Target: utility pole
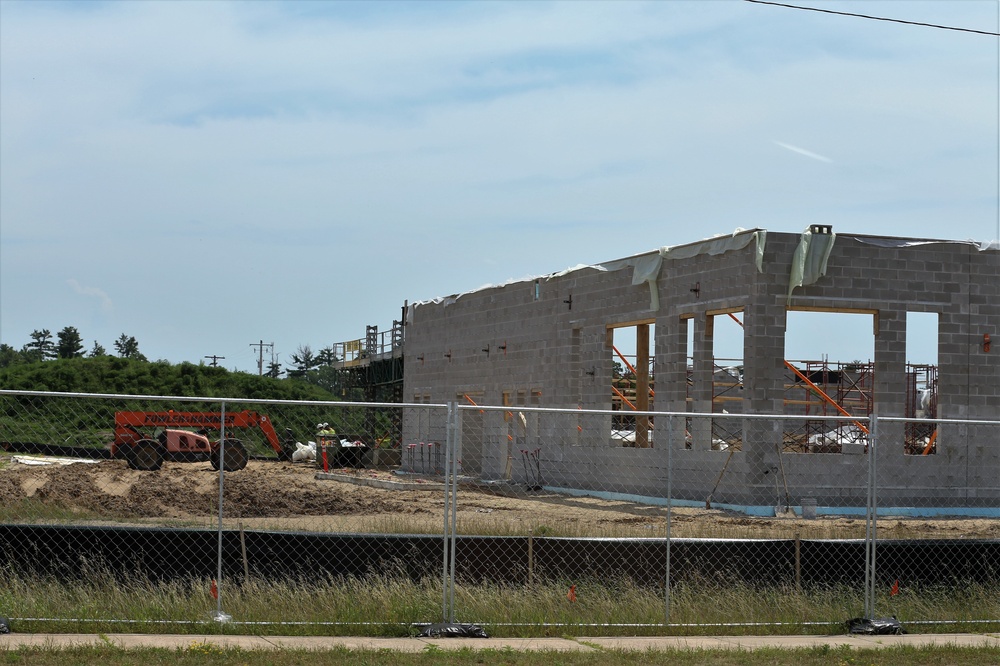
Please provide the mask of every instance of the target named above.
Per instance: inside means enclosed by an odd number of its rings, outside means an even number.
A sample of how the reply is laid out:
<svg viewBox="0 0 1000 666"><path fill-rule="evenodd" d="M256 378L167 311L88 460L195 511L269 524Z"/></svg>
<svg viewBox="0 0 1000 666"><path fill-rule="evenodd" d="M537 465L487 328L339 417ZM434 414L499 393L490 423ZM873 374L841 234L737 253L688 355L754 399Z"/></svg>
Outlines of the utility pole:
<svg viewBox="0 0 1000 666"><path fill-rule="evenodd" d="M275 354L272 349L271 356L271 362L269 366L269 370L267 374L272 377L277 378L280 374L280 365L278 362L278 354Z"/></svg>
<svg viewBox="0 0 1000 666"><path fill-rule="evenodd" d="M263 376L263 362L264 348L266 347L273 351L274 343L263 343L262 339L257 343L251 343L249 346L258 348L259 356L258 360L258 364L259 376Z"/></svg>
<svg viewBox="0 0 1000 666"><path fill-rule="evenodd" d="M222 356L212 355L207 355L203 357L212 360L211 367L217 367L218 363L217 364L218 360L223 360L227 357Z"/></svg>

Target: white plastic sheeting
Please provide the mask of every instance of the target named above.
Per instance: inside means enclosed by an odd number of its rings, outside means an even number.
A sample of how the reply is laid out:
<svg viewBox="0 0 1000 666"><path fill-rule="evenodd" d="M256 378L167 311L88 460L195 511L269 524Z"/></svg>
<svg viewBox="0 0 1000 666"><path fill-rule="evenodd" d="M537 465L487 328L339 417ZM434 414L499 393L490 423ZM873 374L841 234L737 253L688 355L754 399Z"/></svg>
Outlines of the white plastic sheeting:
<svg viewBox="0 0 1000 666"><path fill-rule="evenodd" d="M842 428L812 435L808 438L809 452L838 452L845 451L845 445L860 444L867 447L868 439L867 434L855 425L847 425Z"/></svg>
<svg viewBox="0 0 1000 666"><path fill-rule="evenodd" d="M971 245L981 251L1000 251L1000 240L983 241L969 240L948 240L892 238L857 236L845 236L861 243L888 248L904 248L934 244L952 244Z"/></svg>
<svg viewBox="0 0 1000 666"><path fill-rule="evenodd" d="M649 285L650 293L650 311L659 311L659 300L657 283L664 260L688 259L701 255L717 255L732 251L743 249L752 242L756 243L755 263L759 273L763 271L763 254L766 241L766 231L758 229L748 231L738 227L731 235L718 235L698 242L677 246L663 246L654 254L646 254L601 264L597 267L604 270L618 270L628 267L633 267L633 276L632 285L637 286L645 283Z"/></svg>
<svg viewBox="0 0 1000 666"><path fill-rule="evenodd" d="M815 283L822 276L826 274L828 260L834 245L836 237L832 230L828 233L813 233L812 229L808 229L801 234L799 243L793 255L788 292L788 303L790 304L793 291L796 287L806 286Z"/></svg>
<svg viewBox="0 0 1000 666"><path fill-rule="evenodd" d="M632 286L648 284L650 289L650 311L659 311L659 300L657 283L664 259L685 259L704 254L716 255L744 248L752 242L756 243L755 261L758 272L763 272L763 257L767 230L738 228L728 235L718 235L693 243L676 246L664 246L656 250L594 265L581 264L556 273L509 280L501 284L487 284L470 291L413 303L407 307L406 315L407 323L413 323L414 313L417 307L428 304L438 304L446 307L455 303L464 296L484 290L537 281L547 281L581 270L614 271L633 268Z"/></svg>
<svg viewBox="0 0 1000 666"><path fill-rule="evenodd" d="M308 443L296 442L296 450L292 454L292 462L311 462L316 460L317 454L316 452L317 446L316 442L310 441Z"/></svg>
<svg viewBox="0 0 1000 666"><path fill-rule="evenodd" d="M99 460L76 458L49 456L38 456L18 455L11 458L12 462L28 465L38 466L55 465L69 465L78 463L95 464Z"/></svg>

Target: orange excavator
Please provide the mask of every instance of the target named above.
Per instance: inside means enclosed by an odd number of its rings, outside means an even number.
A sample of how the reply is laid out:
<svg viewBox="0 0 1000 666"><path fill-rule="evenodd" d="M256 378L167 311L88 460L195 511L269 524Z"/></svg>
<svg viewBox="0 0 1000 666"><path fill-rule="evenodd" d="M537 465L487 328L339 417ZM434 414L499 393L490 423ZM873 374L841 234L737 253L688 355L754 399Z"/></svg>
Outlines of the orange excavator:
<svg viewBox="0 0 1000 666"><path fill-rule="evenodd" d="M132 469L152 471L159 470L165 459L180 460L203 460L207 457L215 470L222 467L227 471L237 471L246 467L249 457L245 447L241 441L231 436L231 430L242 428L259 428L280 460L290 460L295 444L289 428L284 441L280 440L269 417L248 410L225 413L226 436L224 442L211 440L208 436L209 432L222 430L222 412L182 412L170 410L162 412L134 411L116 412L114 439L111 446L111 456L124 458Z"/></svg>

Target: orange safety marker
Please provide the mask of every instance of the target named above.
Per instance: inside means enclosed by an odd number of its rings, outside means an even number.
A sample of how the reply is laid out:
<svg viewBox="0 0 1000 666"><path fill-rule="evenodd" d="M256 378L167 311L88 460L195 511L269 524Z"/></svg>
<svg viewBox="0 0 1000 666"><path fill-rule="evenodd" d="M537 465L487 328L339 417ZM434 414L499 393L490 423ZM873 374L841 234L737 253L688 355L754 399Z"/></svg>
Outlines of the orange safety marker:
<svg viewBox="0 0 1000 666"><path fill-rule="evenodd" d="M214 599L218 600L219 596L217 582L215 579L211 579L210 592Z"/></svg>
<svg viewBox="0 0 1000 666"><path fill-rule="evenodd" d="M577 601L576 585L571 585L567 594L567 598L569 602L574 603Z"/></svg>

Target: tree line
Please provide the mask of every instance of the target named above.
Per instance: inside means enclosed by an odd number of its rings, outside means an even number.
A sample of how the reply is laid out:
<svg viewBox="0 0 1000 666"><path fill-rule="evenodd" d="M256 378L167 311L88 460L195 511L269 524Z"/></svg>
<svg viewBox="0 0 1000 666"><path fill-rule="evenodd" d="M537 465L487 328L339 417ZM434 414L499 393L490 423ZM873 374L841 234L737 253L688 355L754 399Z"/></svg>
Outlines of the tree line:
<svg viewBox="0 0 1000 666"><path fill-rule="evenodd" d="M31 334L31 341L23 345L20 350L5 343L0 343L0 368L51 360L89 357L96 358L110 355L102 345L95 340L93 346L86 353L82 337L76 327L66 326L54 337L49 329L36 329ZM149 360L140 352L136 338L123 333L114 341L113 345L118 357L141 361Z"/></svg>
<svg viewBox="0 0 1000 666"><path fill-rule="evenodd" d="M86 352L82 336L75 326L66 326L53 337L50 329L35 329L30 336L31 340L19 349L5 343L0 343L0 368L21 364L34 363L58 359L83 358L97 358L110 355L104 346L95 340L92 347ZM326 347L314 353L309 344L300 345L291 356L293 365L286 372L277 361L268 364L265 376L278 379L284 373L290 378L306 378L311 372L333 364L339 360L332 347ZM141 361L149 361L140 351L136 338L123 333L112 343L117 357Z"/></svg>
<svg viewBox="0 0 1000 666"><path fill-rule="evenodd" d="M5 343L0 343L0 369L12 370L48 362L76 359L92 359L117 358L148 364L149 360L141 352L136 338L123 333L113 342L114 354L109 353L96 339L90 349L85 351L84 341L78 329L73 326L67 326L53 335L49 329L36 329L30 335L31 340L19 349ZM345 383L343 373L332 366L339 360L332 347L326 347L315 353L309 344L300 345L291 356L292 365L286 371L276 362L270 363L263 374L267 378L280 379L283 374L289 379L315 386L330 394L346 399L360 400L363 396L362 391ZM19 378L18 388L32 388L25 378L30 376L50 390L68 390L65 386L56 389L49 385L48 375L29 374ZM6 382L13 381L14 376L8 373L0 375ZM80 366L74 366L76 372L85 374L89 372ZM156 361L155 366L170 365L168 361ZM14 388L1 383L2 388ZM191 366L185 362L180 366ZM185 389L182 395L189 395Z"/></svg>

